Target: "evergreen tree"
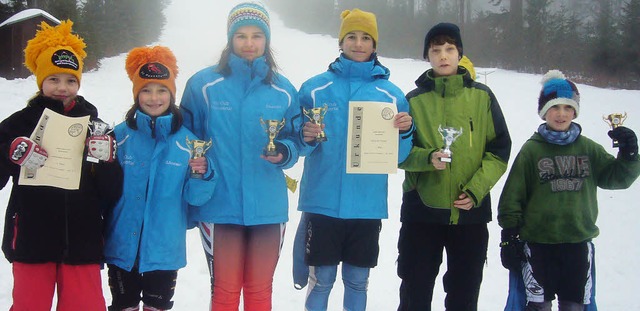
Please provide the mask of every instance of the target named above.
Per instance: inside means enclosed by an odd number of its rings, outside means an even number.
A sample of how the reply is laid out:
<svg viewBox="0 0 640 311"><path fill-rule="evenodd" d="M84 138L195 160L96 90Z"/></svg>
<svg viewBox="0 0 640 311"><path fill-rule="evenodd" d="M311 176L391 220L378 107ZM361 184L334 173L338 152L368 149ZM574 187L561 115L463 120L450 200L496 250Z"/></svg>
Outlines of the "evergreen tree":
<svg viewBox="0 0 640 311"><path fill-rule="evenodd" d="M621 49L622 55L621 59L624 63L624 67L632 80L637 83L640 82L640 4L640 0L629 0L623 8L623 13L620 26L621 30L622 45Z"/></svg>

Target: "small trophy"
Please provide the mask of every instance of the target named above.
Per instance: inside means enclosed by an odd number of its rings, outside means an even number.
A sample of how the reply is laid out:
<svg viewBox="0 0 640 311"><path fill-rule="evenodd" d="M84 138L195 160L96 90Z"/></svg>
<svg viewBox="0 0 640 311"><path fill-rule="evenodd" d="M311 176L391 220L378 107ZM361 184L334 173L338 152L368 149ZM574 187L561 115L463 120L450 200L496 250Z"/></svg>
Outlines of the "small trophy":
<svg viewBox="0 0 640 311"><path fill-rule="evenodd" d="M88 128L91 136L101 136L106 135L113 131L113 128L108 124L102 121L96 120L92 120L94 121L90 121ZM86 161L95 163L99 163L99 159L93 156L87 155ZM103 141L101 146L96 146L96 148L109 148L103 144L109 144L109 141Z"/></svg>
<svg viewBox="0 0 640 311"><path fill-rule="evenodd" d="M456 139L461 135L463 131L462 127L458 130L452 127L447 127L443 128L439 124L438 130L442 137L444 142L444 148L442 152L448 155L448 157L444 157L440 158L440 161L445 162L451 162L452 151L450 149L451 146Z"/></svg>
<svg viewBox="0 0 640 311"><path fill-rule="evenodd" d="M625 112L624 114L620 113L613 113L603 117L604 122L608 124L611 128L612 129L614 129L620 126L622 126L627 117L627 113ZM612 146L615 148L620 146L617 140L613 140Z"/></svg>
<svg viewBox="0 0 640 311"><path fill-rule="evenodd" d="M261 116L260 121L263 128L268 135L269 143L263 148L263 154L266 156L275 156L279 153L276 150L276 146L274 142L278 134L285 124L285 120L284 117L281 121L277 120L264 120Z"/></svg>
<svg viewBox="0 0 640 311"><path fill-rule="evenodd" d="M306 117L313 123L317 125L322 126L323 120L326 114L328 109L328 105L326 104L322 107L318 108L314 108L307 110L303 108L303 112ZM328 140L324 131L319 132L316 137L316 142L323 142Z"/></svg>
<svg viewBox="0 0 640 311"><path fill-rule="evenodd" d="M186 136L186 143L189 148L191 152L191 159L199 158L204 156L206 152L212 145L212 141L211 138L208 142L201 140L190 140ZM190 178L202 179L204 174L192 170Z"/></svg>

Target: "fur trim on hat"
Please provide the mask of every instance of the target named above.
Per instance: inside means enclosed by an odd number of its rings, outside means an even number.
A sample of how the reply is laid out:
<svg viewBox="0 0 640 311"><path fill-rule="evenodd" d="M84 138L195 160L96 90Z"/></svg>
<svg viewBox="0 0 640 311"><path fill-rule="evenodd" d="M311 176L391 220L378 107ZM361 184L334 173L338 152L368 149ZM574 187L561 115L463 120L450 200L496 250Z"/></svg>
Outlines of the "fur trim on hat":
<svg viewBox="0 0 640 311"><path fill-rule="evenodd" d="M133 94L135 98L141 89L148 83L158 83L168 87L175 99L176 91L175 80L179 71L176 58L172 51L168 48L163 46L155 46L151 47L138 47L131 50L128 54L126 60L125 67L128 77L133 83Z"/></svg>
<svg viewBox="0 0 640 311"><path fill-rule="evenodd" d="M341 14L341 25L339 33L339 41L340 43L349 32L358 31L362 31L366 33L372 37L376 44L378 43L379 39L376 16L373 13L360 10L356 8L352 10L344 10Z"/></svg>
<svg viewBox="0 0 640 311"><path fill-rule="evenodd" d="M72 33L73 21L67 20L54 27L49 25L45 21L41 22L40 27L34 38L28 41L24 51L25 57L25 65L36 77L39 89L42 85L42 81L47 77L53 74L62 73L68 73L74 75L80 83L83 65L83 60L87 55L85 51L86 45L81 37ZM57 63L52 60L53 55L62 55L70 56L70 61L66 61ZM73 55L68 55L69 51Z"/></svg>
<svg viewBox="0 0 640 311"><path fill-rule="evenodd" d="M580 95L576 85L572 81L568 80L562 72L558 70L550 70L542 78L541 83L543 86L539 96L538 111L540 118L545 119L546 112L552 107L556 105L568 105L574 108L576 119L579 113L579 107Z"/></svg>

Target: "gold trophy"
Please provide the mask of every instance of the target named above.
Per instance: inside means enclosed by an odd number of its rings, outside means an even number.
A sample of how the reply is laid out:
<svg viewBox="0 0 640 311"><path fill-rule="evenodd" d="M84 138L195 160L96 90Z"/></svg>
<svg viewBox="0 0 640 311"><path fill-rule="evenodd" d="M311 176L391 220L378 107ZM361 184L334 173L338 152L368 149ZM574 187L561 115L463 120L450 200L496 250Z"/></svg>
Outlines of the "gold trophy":
<svg viewBox="0 0 640 311"><path fill-rule="evenodd" d="M438 130L443 139L444 143L444 149L441 151L449 156L440 158L440 162L452 162L452 152L450 148L454 141L461 135L463 131L462 127L458 130L452 127L447 127L443 128L440 124Z"/></svg>
<svg viewBox="0 0 640 311"><path fill-rule="evenodd" d="M620 126L622 126L627 117L627 113L625 112L624 114L620 113L613 113L603 117L604 122L608 124L611 128L612 129L614 129ZM619 144L617 140L613 140L612 146L615 148L619 146Z"/></svg>
<svg viewBox="0 0 640 311"><path fill-rule="evenodd" d="M285 117L281 121L277 120L272 120L270 119L265 121L261 116L260 121L263 128L268 135L269 143L263 148L263 154L266 156L275 156L279 153L276 150L276 146L274 141L282 128L284 127L285 123Z"/></svg>
<svg viewBox="0 0 640 311"><path fill-rule="evenodd" d="M328 105L326 103L323 107L317 108L315 107L307 111L303 106L303 112L306 117L313 123L322 127L323 121L328 109ZM324 131L319 132L316 137L316 142L323 142L328 140Z"/></svg>
<svg viewBox="0 0 640 311"><path fill-rule="evenodd" d="M186 136L186 143L189 148L191 152L191 159L199 158L204 156L206 152L212 145L212 141L211 138L208 142L201 140L190 140ZM191 173L191 178L203 179L203 174L192 170Z"/></svg>

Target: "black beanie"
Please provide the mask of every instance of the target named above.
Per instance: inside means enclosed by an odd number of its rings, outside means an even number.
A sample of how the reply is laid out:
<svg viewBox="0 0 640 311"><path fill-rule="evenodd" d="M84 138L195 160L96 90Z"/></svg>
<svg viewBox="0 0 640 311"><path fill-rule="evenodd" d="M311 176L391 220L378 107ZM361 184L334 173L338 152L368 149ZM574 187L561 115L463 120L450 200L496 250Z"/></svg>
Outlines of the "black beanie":
<svg viewBox="0 0 640 311"><path fill-rule="evenodd" d="M448 23L444 22L436 25L431 28L428 32L425 38L424 45L423 58L426 59L428 55L428 51L431 40L437 36L441 35L445 35L450 37L455 40L456 44L460 51L459 56L462 57L463 53L463 45L462 41L459 27L452 23Z"/></svg>

